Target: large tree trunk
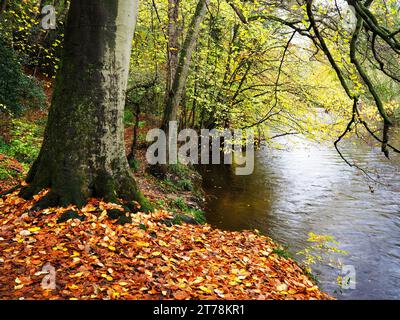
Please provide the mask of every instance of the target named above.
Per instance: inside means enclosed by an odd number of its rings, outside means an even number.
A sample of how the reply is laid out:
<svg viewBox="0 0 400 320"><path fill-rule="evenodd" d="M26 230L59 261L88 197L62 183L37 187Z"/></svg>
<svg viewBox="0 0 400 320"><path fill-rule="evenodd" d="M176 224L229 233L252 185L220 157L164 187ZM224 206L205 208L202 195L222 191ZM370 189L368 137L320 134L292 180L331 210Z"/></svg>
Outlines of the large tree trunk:
<svg viewBox="0 0 400 320"><path fill-rule="evenodd" d="M171 89L167 93L167 97L162 126L162 130L167 130L170 121L177 121L177 117L180 103L181 103L189 72L192 55L195 48L201 27L201 23L203 22L209 0L199 0L194 15L192 19L183 45L181 51L177 67Z"/></svg>
<svg viewBox="0 0 400 320"><path fill-rule="evenodd" d="M133 0L72 0L68 15L62 63L56 82L42 149L27 177L28 186L21 193L23 197L28 198L48 187L52 190L42 202L42 206L75 204L81 207L89 197L103 198L107 201L116 201L119 197L126 201L137 200L145 211L149 208L148 203L141 194L130 171L125 153L123 115L130 57L132 39L138 11L138 0Z"/></svg>

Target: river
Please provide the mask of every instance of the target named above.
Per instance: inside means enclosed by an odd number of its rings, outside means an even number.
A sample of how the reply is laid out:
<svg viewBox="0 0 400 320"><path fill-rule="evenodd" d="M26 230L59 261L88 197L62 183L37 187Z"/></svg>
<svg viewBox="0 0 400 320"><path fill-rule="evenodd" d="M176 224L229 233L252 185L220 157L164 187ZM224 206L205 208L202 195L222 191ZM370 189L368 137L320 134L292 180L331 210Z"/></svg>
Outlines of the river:
<svg viewBox="0 0 400 320"><path fill-rule="evenodd" d="M339 299L400 299L400 181L399 176L400 158L395 156L390 161L383 157L378 148L373 148L361 143L344 143L343 151L360 166L379 173L379 183L368 181L360 170L348 166L339 156L333 146L311 142L305 139L281 138L283 148L278 149L264 146L256 154L254 174L247 176L236 176L230 166L204 166L201 170L203 177L203 186L207 194L206 215L209 223L220 228L230 230L256 229L282 244L294 255L311 244L307 241L309 232L334 236L339 243L338 248L347 251L349 255L340 255L341 263L355 267L356 289L340 290L336 280L341 270L319 263L313 270L317 275L323 289Z"/></svg>

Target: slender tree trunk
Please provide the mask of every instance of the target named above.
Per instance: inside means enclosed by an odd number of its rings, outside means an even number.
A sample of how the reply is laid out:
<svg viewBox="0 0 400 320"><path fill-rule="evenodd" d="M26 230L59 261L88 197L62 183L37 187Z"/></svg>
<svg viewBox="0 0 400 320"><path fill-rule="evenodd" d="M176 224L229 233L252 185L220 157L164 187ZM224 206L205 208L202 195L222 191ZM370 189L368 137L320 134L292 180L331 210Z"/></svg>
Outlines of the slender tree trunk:
<svg viewBox="0 0 400 320"><path fill-rule="evenodd" d="M167 67L166 90L165 101L168 101L168 93L171 91L177 68L178 64L179 56L179 27L178 23L179 15L180 0L168 0L168 26L167 33L168 37L167 50Z"/></svg>
<svg viewBox="0 0 400 320"><path fill-rule="evenodd" d="M141 111L140 104L141 103L135 103L133 107L133 111L135 118L135 122L133 130L133 137L131 147L129 153L127 157L128 159L128 163L129 163L131 167L135 159L135 155L137 147L139 130L140 118Z"/></svg>
<svg viewBox="0 0 400 320"><path fill-rule="evenodd" d="M199 34L201 27L201 23L203 22L209 0L199 0L196 10L191 22L181 51L177 68L171 89L168 94L162 125L162 129L167 130L169 121L176 121L179 107L183 96L184 90L189 72L190 64L192 56Z"/></svg>
<svg viewBox="0 0 400 320"><path fill-rule="evenodd" d="M181 105L182 111L180 123L179 130L181 130L185 128L187 128L187 113L188 115L187 108L187 101L186 96L184 93L181 100ZM186 86L183 90L183 92L186 92Z"/></svg>
<svg viewBox="0 0 400 320"><path fill-rule="evenodd" d="M132 39L138 11L138 0L133 0L72 0L68 15L62 63L56 82L43 144L38 158L33 165L27 177L28 186L21 191L21 195L28 199L45 188L51 189L48 195L39 203L39 207L75 204L82 207L89 197L103 198L107 201L118 201L118 197L126 201L138 201L144 210L151 208L140 192L130 171L125 153L123 115L130 57Z"/></svg>

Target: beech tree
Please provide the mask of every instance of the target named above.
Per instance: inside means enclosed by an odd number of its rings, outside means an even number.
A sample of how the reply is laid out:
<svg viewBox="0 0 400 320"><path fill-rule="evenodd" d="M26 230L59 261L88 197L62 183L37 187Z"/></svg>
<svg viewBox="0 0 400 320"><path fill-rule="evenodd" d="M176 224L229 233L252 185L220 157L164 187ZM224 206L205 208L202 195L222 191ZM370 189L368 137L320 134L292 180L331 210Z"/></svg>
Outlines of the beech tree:
<svg viewBox="0 0 400 320"><path fill-rule="evenodd" d="M75 204L82 207L90 196L103 198L107 201L138 201L144 211L150 210L150 206L138 189L136 182L130 170L125 152L123 117L132 39L138 11L138 0L84 0L72 0L68 15L61 66L56 81L43 144L39 155L30 170L26 181L29 185L20 192L23 197L29 198L46 188L50 188L50 193L39 202L40 207Z"/></svg>

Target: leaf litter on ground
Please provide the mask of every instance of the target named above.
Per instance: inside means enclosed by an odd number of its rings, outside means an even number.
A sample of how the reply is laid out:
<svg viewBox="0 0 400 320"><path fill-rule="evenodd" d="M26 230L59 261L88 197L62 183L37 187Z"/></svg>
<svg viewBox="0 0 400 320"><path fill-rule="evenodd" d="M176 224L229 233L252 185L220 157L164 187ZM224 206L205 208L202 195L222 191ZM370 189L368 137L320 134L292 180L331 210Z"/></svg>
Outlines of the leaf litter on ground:
<svg viewBox="0 0 400 320"><path fill-rule="evenodd" d="M273 253L279 246L269 238L254 231L233 232L220 230L209 225L195 225L185 224L168 226L163 221L173 218L170 212L159 210L149 214L141 213L125 213L133 222L118 226L106 213L111 210L124 210L121 206L90 198L87 205L81 209L71 206L67 208L54 208L37 211L32 210L35 204L47 191L41 193L29 202L19 197L16 191L0 199L0 299L153 299L230 299L234 300L261 299L332 299L329 295L321 291L296 262ZM43 279L48 276L45 265L55 268L55 288L51 289L42 286ZM70 219L60 224L59 219L64 213L72 211L77 213Z"/></svg>

